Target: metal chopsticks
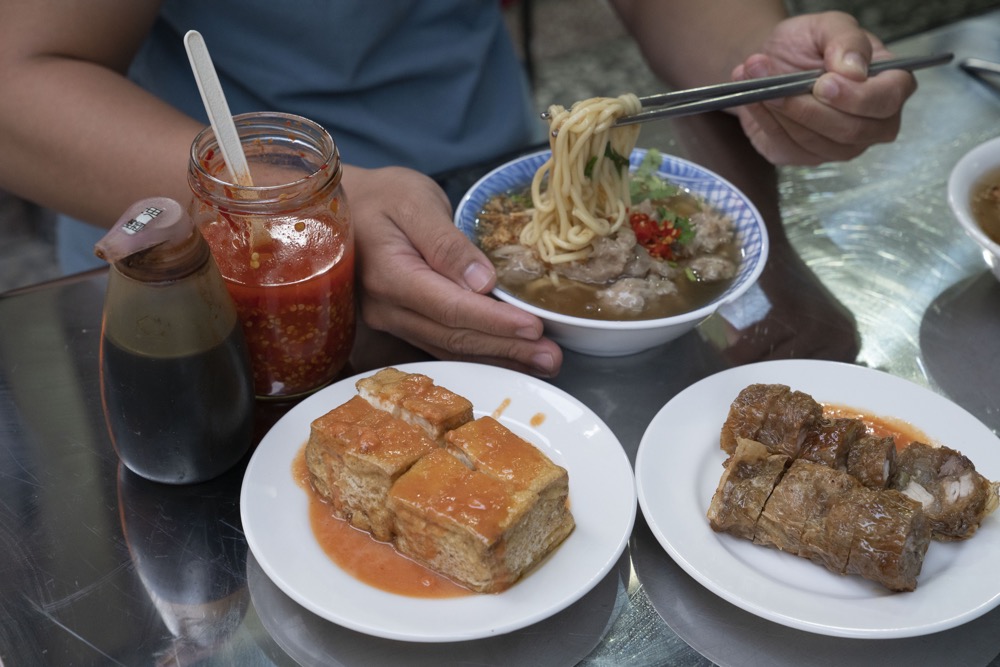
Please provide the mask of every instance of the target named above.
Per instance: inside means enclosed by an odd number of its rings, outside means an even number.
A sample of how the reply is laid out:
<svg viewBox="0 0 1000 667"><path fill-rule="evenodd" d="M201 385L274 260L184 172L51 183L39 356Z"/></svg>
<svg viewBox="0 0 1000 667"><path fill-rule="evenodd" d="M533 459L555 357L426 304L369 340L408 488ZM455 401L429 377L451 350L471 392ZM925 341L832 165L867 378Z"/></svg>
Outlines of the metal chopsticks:
<svg viewBox="0 0 1000 667"><path fill-rule="evenodd" d="M994 75L1000 75L1000 63L998 63L974 57L969 57L964 59L959 63L959 67L964 71L973 75L987 74Z"/></svg>
<svg viewBox="0 0 1000 667"><path fill-rule="evenodd" d="M627 125L663 118L684 116L810 92L817 78L823 74L825 70L808 71L713 85L638 98L645 110L617 119L616 126ZM910 71L945 64L953 59L953 53L942 53L933 55L892 59L874 62L869 67L869 77L891 68Z"/></svg>

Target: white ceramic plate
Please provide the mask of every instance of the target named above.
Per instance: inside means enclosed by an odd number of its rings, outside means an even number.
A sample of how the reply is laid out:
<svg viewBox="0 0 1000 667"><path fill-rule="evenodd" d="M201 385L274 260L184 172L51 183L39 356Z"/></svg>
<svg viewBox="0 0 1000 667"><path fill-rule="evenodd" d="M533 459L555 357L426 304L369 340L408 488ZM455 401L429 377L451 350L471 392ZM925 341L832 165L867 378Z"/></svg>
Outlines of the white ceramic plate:
<svg viewBox="0 0 1000 667"><path fill-rule="evenodd" d="M806 360L788 360L753 364L730 369L702 380L678 394L654 417L641 441L635 465L639 504L656 539L681 567L705 587L744 610L787 626L826 635L861 638L897 638L927 634L956 626L980 616L1000 604L1000 577L996 574L1000 553L1000 514L993 513L969 542L930 544L915 592L894 593L859 577L837 575L810 561L711 530L705 514L723 471L724 454L719 447L719 433L731 403L742 388L752 383L781 383L812 395L817 401L859 408L871 414L901 419L920 429L932 441L962 451L988 479L1000 480L1000 441L987 427L957 405L927 389L882 372L847 364Z"/></svg>
<svg viewBox="0 0 1000 667"><path fill-rule="evenodd" d="M636 495L632 467L614 434L592 411L563 391L540 380L497 367L455 362L427 362L395 366L401 370L426 374L438 384L469 398L477 416L492 415L513 431L531 442L569 472L571 506L577 526L568 538L538 569L504 593L445 599L423 599L397 595L372 588L341 570L322 550L310 529L307 494L292 478L292 461L307 441L311 421L356 395L355 380L374 371L338 382L297 404L266 434L249 462L241 492L241 517L250 548L263 570L284 593L313 613L345 627L379 637L420 642L459 641L503 634L549 617L585 595L610 571L626 546L635 519Z"/></svg>

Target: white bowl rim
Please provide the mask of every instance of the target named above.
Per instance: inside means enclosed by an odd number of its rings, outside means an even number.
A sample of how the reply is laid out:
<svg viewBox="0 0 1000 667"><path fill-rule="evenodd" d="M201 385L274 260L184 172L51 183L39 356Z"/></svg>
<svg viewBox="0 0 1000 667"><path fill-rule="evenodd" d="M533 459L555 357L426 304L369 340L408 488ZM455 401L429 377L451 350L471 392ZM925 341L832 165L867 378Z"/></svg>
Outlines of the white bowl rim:
<svg viewBox="0 0 1000 667"><path fill-rule="evenodd" d="M605 320L571 316L538 307L519 299L497 287L491 291L494 296L540 318L559 323L593 329L614 331L655 329L692 322L700 322L724 306L736 300L757 283L769 256L769 236L764 218L750 198L726 178L699 164L657 149L662 156L704 172L735 192L739 194L750 210L760 232L760 248L755 265L742 286L722 299L716 299L697 309L663 318L636 320ZM549 148L516 157L493 169L476 181L461 199L455 209L453 222L458 223L461 213L467 205L473 194L483 183L499 172L518 162L532 159L551 152ZM651 149L636 148L635 150L646 152Z"/></svg>
<svg viewBox="0 0 1000 667"><path fill-rule="evenodd" d="M988 170L1000 168L1000 136L981 143L964 154L956 163L950 173L947 186L947 199L952 212L966 233L985 249L1000 258L1000 245L992 240L982 229L971 213L971 196L975 186ZM976 164L983 163L983 168L975 169Z"/></svg>

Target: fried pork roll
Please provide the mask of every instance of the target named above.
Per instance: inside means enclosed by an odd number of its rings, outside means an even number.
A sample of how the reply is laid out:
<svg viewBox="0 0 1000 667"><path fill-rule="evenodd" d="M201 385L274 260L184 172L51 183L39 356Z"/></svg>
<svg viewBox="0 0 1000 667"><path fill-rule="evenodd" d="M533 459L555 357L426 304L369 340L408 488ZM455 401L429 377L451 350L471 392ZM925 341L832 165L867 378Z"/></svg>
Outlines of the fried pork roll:
<svg viewBox="0 0 1000 667"><path fill-rule="evenodd" d="M894 592L914 591L931 538L930 524L918 503L894 490L887 489L880 490L859 486L835 503L827 519L832 528L840 522L853 527L851 545L845 573L858 575L881 584Z"/></svg>
<svg viewBox="0 0 1000 667"><path fill-rule="evenodd" d="M997 508L998 502L998 482L992 482L976 471L973 462L956 450L943 446L937 447L914 441L900 452L896 461L896 470L891 486L920 503L928 517L934 538L943 541L966 540L976 532L984 518Z"/></svg>
<svg viewBox="0 0 1000 667"><path fill-rule="evenodd" d="M789 458L785 455L771 454L765 446L758 442L740 438L712 498L707 514L712 529L718 532L725 532L753 541L757 522L767 500L789 462Z"/></svg>
<svg viewBox="0 0 1000 667"><path fill-rule="evenodd" d="M847 472L805 460L796 460L785 470L786 456L768 453L763 445L741 440L713 497L708 514L713 530L728 533L811 560L838 574L856 574L894 591L909 591L915 588L930 539L930 528L919 504L893 490L876 490L865 487Z"/></svg>
<svg viewBox="0 0 1000 667"><path fill-rule="evenodd" d="M780 384L752 384L743 389L732 403L720 435L720 447L729 454L734 453L738 438L744 438L761 442L771 453L787 455L794 460L799 454L807 435L823 417L823 407L809 395Z"/></svg>
<svg viewBox="0 0 1000 667"><path fill-rule="evenodd" d="M819 463L838 470L846 470L848 463L848 454L851 448L868 430L862 419L850 418L821 419L807 435L798 458Z"/></svg>
<svg viewBox="0 0 1000 667"><path fill-rule="evenodd" d="M868 434L856 441L849 449L846 470L850 474L859 480L864 486L875 489L883 489L888 487L895 472L896 451L895 440L892 436L880 437Z"/></svg>
<svg viewBox="0 0 1000 667"><path fill-rule="evenodd" d="M753 540L756 544L772 547L814 560L834 571L843 572L846 567L853 531L840 532L840 526L827 526L827 515L834 502L859 485L855 479L842 471L820 464L798 459L790 467L775 487L763 509L754 532Z"/></svg>

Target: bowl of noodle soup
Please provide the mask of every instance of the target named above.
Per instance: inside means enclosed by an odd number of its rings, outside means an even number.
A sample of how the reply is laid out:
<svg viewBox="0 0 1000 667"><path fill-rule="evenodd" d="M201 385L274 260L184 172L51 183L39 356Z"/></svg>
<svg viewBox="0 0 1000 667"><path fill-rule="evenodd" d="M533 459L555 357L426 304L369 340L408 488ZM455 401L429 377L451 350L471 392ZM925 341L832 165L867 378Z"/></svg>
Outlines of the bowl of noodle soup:
<svg viewBox="0 0 1000 667"><path fill-rule="evenodd" d="M947 185L947 197L950 208L966 235L976 242L983 258L995 276L1000 280L1000 136L978 145L960 158L951 171Z"/></svg>
<svg viewBox="0 0 1000 667"><path fill-rule="evenodd" d="M545 324L545 335L570 351L597 356L626 356L665 344L688 332L726 304L738 299L755 283L763 269L769 249L765 223L755 206L738 188L714 172L681 158L633 147L637 131L617 141L591 132L586 138L590 145L573 147L555 143L566 136L551 138L551 149L521 156L489 172L472 186L456 207L454 223L493 260L499 277L493 296L539 317ZM705 247L701 230L724 226L727 237L710 243L716 256L697 257L679 241ZM669 197L638 201L634 183L642 183L658 191L661 185L669 188ZM646 232L651 215L657 225L652 240ZM672 232L677 242L670 247L671 239L662 237L664 228ZM719 263L727 267L717 275L711 275Z"/></svg>

